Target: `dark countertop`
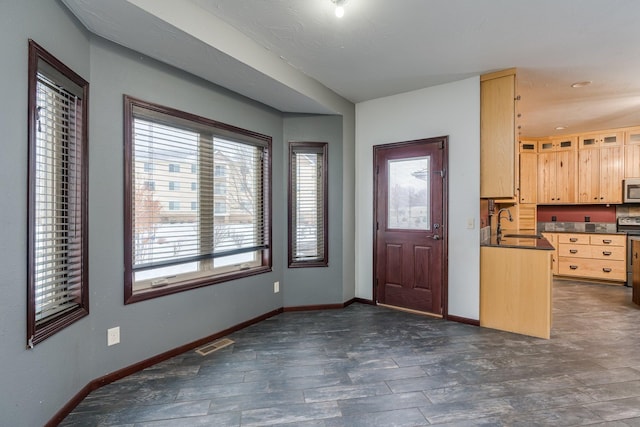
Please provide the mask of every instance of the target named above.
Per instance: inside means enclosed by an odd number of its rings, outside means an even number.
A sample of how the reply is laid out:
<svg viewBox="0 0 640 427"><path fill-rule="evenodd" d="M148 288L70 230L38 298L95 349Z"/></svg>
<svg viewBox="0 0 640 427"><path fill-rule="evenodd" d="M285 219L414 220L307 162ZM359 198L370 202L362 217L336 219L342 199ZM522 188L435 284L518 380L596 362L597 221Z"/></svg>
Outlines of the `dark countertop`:
<svg viewBox="0 0 640 427"><path fill-rule="evenodd" d="M548 230L544 231L541 231L541 233L546 233L567 234L597 234L626 235L627 233L623 231L618 232L618 231L611 232L599 231L575 231L557 230L553 231Z"/></svg>
<svg viewBox="0 0 640 427"><path fill-rule="evenodd" d="M496 235L491 235L489 239L481 240L481 246L492 247L526 249L543 250L553 250L555 249L545 237L539 238L503 237L499 242ZM519 233L517 234L523 234L532 235L531 231ZM505 235L517 233L510 231L505 233Z"/></svg>

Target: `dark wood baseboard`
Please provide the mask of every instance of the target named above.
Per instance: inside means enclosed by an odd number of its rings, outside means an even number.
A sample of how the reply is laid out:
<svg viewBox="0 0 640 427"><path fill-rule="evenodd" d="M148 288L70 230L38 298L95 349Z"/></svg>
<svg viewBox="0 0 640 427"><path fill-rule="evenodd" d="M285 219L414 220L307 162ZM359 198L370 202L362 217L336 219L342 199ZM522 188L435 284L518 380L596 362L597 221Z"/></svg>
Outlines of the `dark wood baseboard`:
<svg viewBox="0 0 640 427"><path fill-rule="evenodd" d="M316 305L300 306L284 307L283 310L285 312L310 311L321 310L340 309L344 308L346 303L344 304L332 304Z"/></svg>
<svg viewBox="0 0 640 427"><path fill-rule="evenodd" d="M356 297L351 301L363 304L372 305L378 305L372 300L362 298L358 298Z"/></svg>
<svg viewBox="0 0 640 427"><path fill-rule="evenodd" d="M95 379L85 386L56 413L45 425L45 427L55 427L91 392L101 387L139 371L173 357L240 330L249 326L267 319L283 312L282 307L252 319L246 321L219 332L186 344L144 360L111 373Z"/></svg>
<svg viewBox="0 0 640 427"><path fill-rule="evenodd" d="M479 320L471 319L463 317L452 315L447 315L446 320L452 321L460 323L467 324L475 326L480 326L480 324Z"/></svg>

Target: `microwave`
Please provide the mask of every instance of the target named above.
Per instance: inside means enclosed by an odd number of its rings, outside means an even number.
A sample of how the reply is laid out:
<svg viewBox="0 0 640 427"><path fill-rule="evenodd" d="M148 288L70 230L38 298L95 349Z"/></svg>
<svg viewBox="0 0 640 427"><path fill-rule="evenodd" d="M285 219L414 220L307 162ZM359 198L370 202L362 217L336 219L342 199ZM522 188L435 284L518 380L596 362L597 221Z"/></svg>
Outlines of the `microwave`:
<svg viewBox="0 0 640 427"><path fill-rule="evenodd" d="M640 178L631 178L623 180L623 190L624 188L623 199L624 203L640 203Z"/></svg>

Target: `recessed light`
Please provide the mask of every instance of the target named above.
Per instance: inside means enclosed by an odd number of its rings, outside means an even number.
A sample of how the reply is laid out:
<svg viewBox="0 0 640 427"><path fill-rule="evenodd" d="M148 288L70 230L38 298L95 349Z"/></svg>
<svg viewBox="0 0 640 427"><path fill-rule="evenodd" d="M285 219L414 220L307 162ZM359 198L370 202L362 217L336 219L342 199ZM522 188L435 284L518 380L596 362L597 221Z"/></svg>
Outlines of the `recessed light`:
<svg viewBox="0 0 640 427"><path fill-rule="evenodd" d="M564 130L568 127L566 126L559 126L555 127L555 130Z"/></svg>
<svg viewBox="0 0 640 427"><path fill-rule="evenodd" d="M579 81L581 82L576 82L572 84L571 85L572 88L580 88L588 86L592 84L592 81Z"/></svg>

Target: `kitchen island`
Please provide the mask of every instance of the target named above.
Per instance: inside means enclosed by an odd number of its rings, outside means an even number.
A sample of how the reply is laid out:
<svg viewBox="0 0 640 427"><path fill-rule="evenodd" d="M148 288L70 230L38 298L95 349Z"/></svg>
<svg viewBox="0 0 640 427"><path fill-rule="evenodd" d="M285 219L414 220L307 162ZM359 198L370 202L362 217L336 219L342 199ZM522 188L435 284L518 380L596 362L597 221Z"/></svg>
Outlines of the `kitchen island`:
<svg viewBox="0 0 640 427"><path fill-rule="evenodd" d="M552 255L554 248L544 237L510 237L497 240L496 235L482 242L480 254L481 273L480 294L480 326L537 337L548 339L550 335L552 316Z"/></svg>

